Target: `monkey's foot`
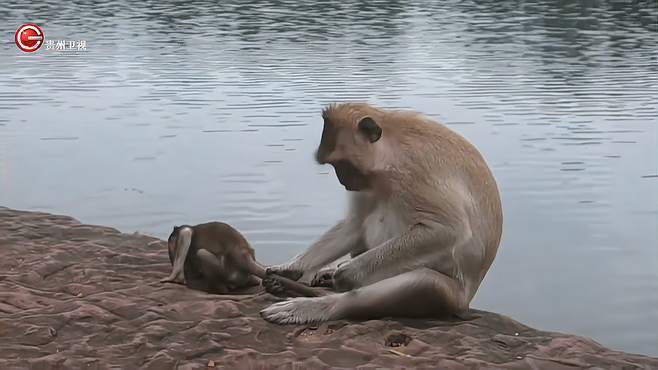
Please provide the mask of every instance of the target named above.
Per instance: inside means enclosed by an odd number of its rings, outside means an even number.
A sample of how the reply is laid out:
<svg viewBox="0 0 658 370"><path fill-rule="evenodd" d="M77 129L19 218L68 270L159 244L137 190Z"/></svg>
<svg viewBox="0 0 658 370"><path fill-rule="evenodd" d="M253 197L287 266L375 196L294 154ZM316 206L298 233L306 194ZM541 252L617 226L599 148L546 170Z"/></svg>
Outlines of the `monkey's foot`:
<svg viewBox="0 0 658 370"><path fill-rule="evenodd" d="M183 278L183 280L177 278L167 277L160 280L158 281L161 283L172 283L185 285L186 283L186 282Z"/></svg>
<svg viewBox="0 0 658 370"><path fill-rule="evenodd" d="M336 309L336 305L340 296L335 294L329 296L310 298L302 297L289 299L285 301L273 304L260 311L261 316L266 320L278 324L306 324L322 322L339 318Z"/></svg>
<svg viewBox="0 0 658 370"><path fill-rule="evenodd" d="M303 271L288 268L287 266L271 266L265 269L267 275L273 274L285 277L289 279L297 281L303 276Z"/></svg>

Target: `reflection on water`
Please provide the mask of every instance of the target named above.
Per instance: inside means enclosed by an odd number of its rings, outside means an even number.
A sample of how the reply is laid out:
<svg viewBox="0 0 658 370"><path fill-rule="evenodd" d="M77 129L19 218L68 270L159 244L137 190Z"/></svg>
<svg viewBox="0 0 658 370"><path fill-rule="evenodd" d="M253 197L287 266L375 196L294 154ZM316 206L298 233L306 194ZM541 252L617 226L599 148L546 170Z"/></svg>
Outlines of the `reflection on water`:
<svg viewBox="0 0 658 370"><path fill-rule="evenodd" d="M339 218L344 209L344 193L329 168L315 165L311 157L320 137L320 108L331 101L361 100L385 107L417 109L461 132L481 149L498 180L504 201L505 229L499 256L475 299L475 306L505 313L534 326L586 335L614 348L656 355L658 350L657 129L658 87L656 1L511 2L459 1L360 1L334 2L257 1L248 5L235 1L143 1L135 3L123 1L8 3L0 12L3 40L0 59L0 202L9 207L67 213L86 221L165 237L174 223L225 220L244 232L254 245L259 259L267 263L281 262L301 250ZM41 50L34 55L21 54L12 43L14 28L27 20L41 24L48 39L86 39L87 52L69 53Z"/></svg>

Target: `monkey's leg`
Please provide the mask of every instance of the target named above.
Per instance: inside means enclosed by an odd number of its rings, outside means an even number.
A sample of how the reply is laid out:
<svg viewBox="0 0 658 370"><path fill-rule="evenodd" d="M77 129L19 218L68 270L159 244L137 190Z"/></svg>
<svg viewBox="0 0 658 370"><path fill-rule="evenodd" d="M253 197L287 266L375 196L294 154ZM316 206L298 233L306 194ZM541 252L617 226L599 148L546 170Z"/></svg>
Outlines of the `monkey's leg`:
<svg viewBox="0 0 658 370"><path fill-rule="evenodd" d="M294 298L281 302L273 304L261 311L261 315L267 320L279 324L303 324L342 319L371 319L388 317L427 318L461 312L467 310L468 306L463 289L458 282L448 276L427 268L422 268L395 276L355 290L342 293L312 298Z"/></svg>
<svg viewBox="0 0 658 370"><path fill-rule="evenodd" d="M259 277L252 275L250 275L247 279L245 285L248 286L256 286L261 285L261 280Z"/></svg>
<svg viewBox="0 0 658 370"><path fill-rule="evenodd" d="M185 284L186 280L184 274L184 267L185 261L189 252L193 232L191 228L185 227L180 230L176 239L175 251L170 250L170 260L172 256L172 252L175 252L175 257L173 263L172 273L167 277L159 281L162 282L175 282ZM171 248L170 244L167 248Z"/></svg>
<svg viewBox="0 0 658 370"><path fill-rule="evenodd" d="M295 292L288 291L282 283L281 284L280 276L273 274L269 274L262 280L261 284L265 289L265 291L273 295L281 297L285 296L290 297L303 297L306 295L299 294Z"/></svg>
<svg viewBox="0 0 658 370"><path fill-rule="evenodd" d="M228 289L225 284L227 278L224 274L225 267L223 261L218 258L212 253L205 249L200 249L196 251L196 257L199 263L201 272L212 291L222 294L228 293Z"/></svg>

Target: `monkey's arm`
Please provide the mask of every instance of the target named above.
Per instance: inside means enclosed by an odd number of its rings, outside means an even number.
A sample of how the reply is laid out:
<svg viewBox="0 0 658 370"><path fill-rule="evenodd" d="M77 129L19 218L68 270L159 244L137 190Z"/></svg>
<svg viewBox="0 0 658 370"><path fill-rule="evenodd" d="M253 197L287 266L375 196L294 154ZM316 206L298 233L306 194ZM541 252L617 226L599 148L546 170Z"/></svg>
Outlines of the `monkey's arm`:
<svg viewBox="0 0 658 370"><path fill-rule="evenodd" d="M274 266L269 269L276 274L283 270L288 270L297 271L301 273L308 273L315 272L326 265L349 253L359 245L360 235L358 224L355 220L346 219L340 222L328 231L317 241L305 251L295 257L289 262L280 266Z"/></svg>
<svg viewBox="0 0 658 370"><path fill-rule="evenodd" d="M361 229L364 219L370 211L373 203L371 195L356 192L350 195L349 204L349 210L345 219L334 226L304 252L296 256L290 261L284 264L270 267L269 271L297 280L303 276L310 277L323 267L330 263L335 261L351 252L360 251L362 247Z"/></svg>
<svg viewBox="0 0 658 370"><path fill-rule="evenodd" d="M449 270L454 264L452 254L453 247L458 243L456 236L461 234L450 227L435 223L418 223L399 236L388 241L379 246L361 254L339 267L334 274L333 278L335 288L339 290L348 290L356 288L423 267L432 266L438 270ZM453 271L447 271L448 275Z"/></svg>

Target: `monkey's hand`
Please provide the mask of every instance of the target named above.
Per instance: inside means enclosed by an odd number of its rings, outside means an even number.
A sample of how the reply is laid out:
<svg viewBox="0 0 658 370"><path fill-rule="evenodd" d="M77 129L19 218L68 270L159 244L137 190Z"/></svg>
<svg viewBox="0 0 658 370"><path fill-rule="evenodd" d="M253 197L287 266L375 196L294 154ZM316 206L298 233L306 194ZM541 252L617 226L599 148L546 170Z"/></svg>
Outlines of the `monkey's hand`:
<svg viewBox="0 0 658 370"><path fill-rule="evenodd" d="M266 268L266 274L268 275L272 274L282 276L295 281L299 280L303 275L303 271L296 269L292 268L287 265L277 265L271 266Z"/></svg>
<svg viewBox="0 0 658 370"><path fill-rule="evenodd" d="M332 289L334 289L334 285L333 276L335 272L335 269L325 269L320 271L316 274L312 280L310 285L313 287L322 287Z"/></svg>
<svg viewBox="0 0 658 370"><path fill-rule="evenodd" d="M346 291L351 290L358 287L358 275L357 277L358 270L355 269L355 263L346 263L339 266L333 273L331 278L333 285L333 289L340 291Z"/></svg>

